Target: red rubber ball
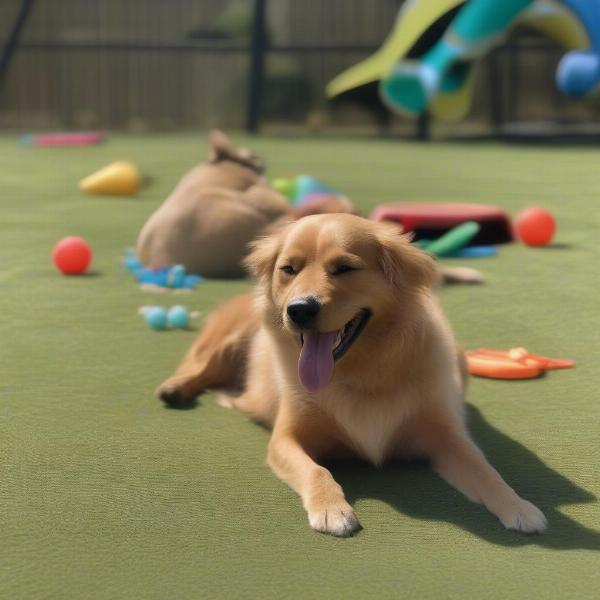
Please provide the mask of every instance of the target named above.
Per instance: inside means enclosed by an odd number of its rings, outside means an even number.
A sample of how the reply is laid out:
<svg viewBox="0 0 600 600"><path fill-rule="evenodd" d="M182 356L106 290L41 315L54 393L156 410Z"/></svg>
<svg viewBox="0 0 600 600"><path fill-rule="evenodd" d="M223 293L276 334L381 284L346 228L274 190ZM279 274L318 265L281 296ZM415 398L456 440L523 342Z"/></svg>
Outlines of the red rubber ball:
<svg viewBox="0 0 600 600"><path fill-rule="evenodd" d="M52 253L53 262L60 271L66 275L76 275L84 273L90 264L92 257L92 252L90 246L81 238L75 236L72 236L61 239L55 246Z"/></svg>
<svg viewBox="0 0 600 600"><path fill-rule="evenodd" d="M525 243L532 246L544 246L550 243L553 239L556 228L556 223L552 214L544 208L538 207L531 207L521 212L517 217L515 221L515 228L518 238Z"/></svg>

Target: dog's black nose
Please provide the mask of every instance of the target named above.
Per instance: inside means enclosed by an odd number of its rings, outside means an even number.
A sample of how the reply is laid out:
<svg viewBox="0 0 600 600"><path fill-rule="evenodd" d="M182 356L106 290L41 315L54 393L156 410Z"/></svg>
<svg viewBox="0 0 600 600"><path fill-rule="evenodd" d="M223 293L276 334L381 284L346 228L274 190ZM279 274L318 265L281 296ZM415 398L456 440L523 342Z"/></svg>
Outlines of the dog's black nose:
<svg viewBox="0 0 600 600"><path fill-rule="evenodd" d="M301 327L306 327L310 325L318 314L321 307L321 305L317 298L311 297L307 297L294 300L287 306L287 313L291 320L297 325Z"/></svg>

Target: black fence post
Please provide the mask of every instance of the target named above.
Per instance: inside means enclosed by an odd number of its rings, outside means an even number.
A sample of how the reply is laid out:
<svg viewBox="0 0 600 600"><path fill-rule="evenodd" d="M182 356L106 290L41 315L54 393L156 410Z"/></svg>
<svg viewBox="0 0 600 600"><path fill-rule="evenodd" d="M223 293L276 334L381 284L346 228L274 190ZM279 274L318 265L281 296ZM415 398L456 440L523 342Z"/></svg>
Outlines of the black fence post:
<svg viewBox="0 0 600 600"><path fill-rule="evenodd" d="M499 60L500 60L499 51L492 51L487 62L489 79L490 101L490 107L491 121L493 129L493 134L497 135L501 134L504 121L504 91Z"/></svg>
<svg viewBox="0 0 600 600"><path fill-rule="evenodd" d="M266 0L255 0L254 7L254 13L251 44L251 54L246 128L248 132L253 134L258 132L260 126L264 77L264 66L267 47L266 22Z"/></svg>
<svg viewBox="0 0 600 600"><path fill-rule="evenodd" d="M31 9L34 3L34 0L22 0L19 10L8 39L5 45L4 50L0 59L0 87L4 80L12 57L18 45L19 39L26 22Z"/></svg>
<svg viewBox="0 0 600 600"><path fill-rule="evenodd" d="M430 134L430 115L428 111L423 111L418 117L416 123L416 138L420 141L429 141L431 137Z"/></svg>
<svg viewBox="0 0 600 600"><path fill-rule="evenodd" d="M513 39L510 39L507 45L508 55L509 60L508 67L509 71L508 84L508 96L509 102L508 111L508 117L512 123L517 122L518 118L519 90L519 66L520 52L519 48Z"/></svg>

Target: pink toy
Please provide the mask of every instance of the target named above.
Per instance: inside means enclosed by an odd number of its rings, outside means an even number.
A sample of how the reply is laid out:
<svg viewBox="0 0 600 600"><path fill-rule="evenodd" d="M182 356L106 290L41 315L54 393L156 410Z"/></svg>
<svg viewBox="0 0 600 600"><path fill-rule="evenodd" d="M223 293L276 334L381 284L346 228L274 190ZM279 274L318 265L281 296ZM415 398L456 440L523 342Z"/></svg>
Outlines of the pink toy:
<svg viewBox="0 0 600 600"><path fill-rule="evenodd" d="M104 134L97 132L75 132L71 133L65 132L63 133L58 133L40 134L24 137L24 141L29 141L33 146L46 147L79 146L93 145L100 143L104 140Z"/></svg>
<svg viewBox="0 0 600 600"><path fill-rule="evenodd" d="M424 238L436 238L453 228L467 221L474 221L480 225L480 231L472 241L472 245L506 243L513 240L511 224L508 215L500 208L489 205L470 203L400 202L379 205L372 212L369 218L376 221L393 221L402 225L404 231L417 233L417 239Z"/></svg>
<svg viewBox="0 0 600 600"><path fill-rule="evenodd" d="M52 253L53 262L58 269L65 275L78 275L83 273L87 270L92 258L92 252L90 246L81 238L74 236L69 236L59 241L55 246Z"/></svg>

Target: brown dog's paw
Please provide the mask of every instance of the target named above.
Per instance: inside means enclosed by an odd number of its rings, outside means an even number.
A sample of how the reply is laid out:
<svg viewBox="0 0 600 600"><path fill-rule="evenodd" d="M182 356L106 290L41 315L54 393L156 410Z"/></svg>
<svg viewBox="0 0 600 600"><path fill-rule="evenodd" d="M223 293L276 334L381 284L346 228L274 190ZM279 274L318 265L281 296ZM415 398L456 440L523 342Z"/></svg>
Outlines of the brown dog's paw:
<svg viewBox="0 0 600 600"><path fill-rule="evenodd" d="M449 284L481 284L485 282L485 278L481 272L475 269L467 267L442 267L440 272L442 283Z"/></svg>
<svg viewBox="0 0 600 600"><path fill-rule="evenodd" d="M314 529L318 531L340 537L348 537L362 528L351 506L343 500L342 502L329 504L322 507L317 510L312 510L308 511L308 515L310 526Z"/></svg>
<svg viewBox="0 0 600 600"><path fill-rule="evenodd" d="M195 398L186 398L178 386L166 383L159 386L156 392L157 397L167 405L172 408L184 409L192 406L195 402Z"/></svg>
<svg viewBox="0 0 600 600"><path fill-rule="evenodd" d="M499 517L503 525L508 529L525 533L541 533L545 531L547 527L547 520L541 510L531 503L521 498L517 498L515 502L502 513Z"/></svg>

